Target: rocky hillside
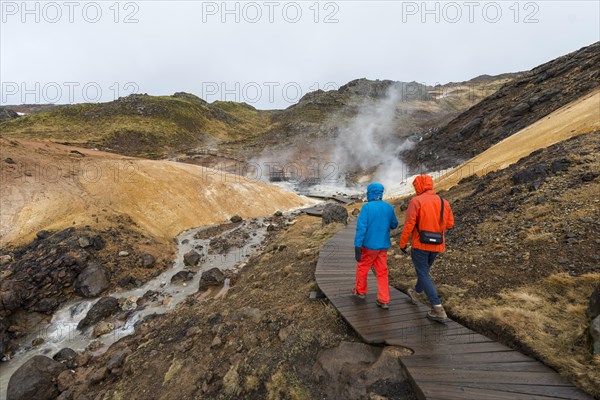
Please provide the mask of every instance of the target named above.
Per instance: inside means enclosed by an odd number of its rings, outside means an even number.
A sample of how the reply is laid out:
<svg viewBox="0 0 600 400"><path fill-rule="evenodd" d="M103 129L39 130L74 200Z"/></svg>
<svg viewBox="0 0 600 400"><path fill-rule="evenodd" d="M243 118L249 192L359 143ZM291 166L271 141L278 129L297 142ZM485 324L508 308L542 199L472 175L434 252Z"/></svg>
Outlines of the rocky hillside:
<svg viewBox="0 0 600 400"><path fill-rule="evenodd" d="M264 132L269 126L268 112L261 112L244 103L219 102L209 103L193 95L185 93L177 93L171 96L131 95L108 103L92 104L80 104L67 106L53 107L43 112L38 112L5 122L0 125L0 131L5 135L56 141L94 147L123 154L150 157L150 158L163 157L169 153L200 146L208 146L217 141L226 141L243 138L251 138Z"/></svg>
<svg viewBox="0 0 600 400"><path fill-rule="evenodd" d="M289 223L279 225L262 253L249 261L225 296L207 299L200 292L188 298L173 312L160 316L152 316L137 324L135 334L121 339L102 355L94 357L89 349L75 354L67 362L71 371L47 358L35 358L25 365L9 387L46 387L63 400L106 398L125 399L258 398L262 399L365 398L414 400L411 388L398 363L398 358L406 353L400 348L371 346L362 343L330 304L324 299L311 300L308 295L317 288L314 278L314 270L320 246L344 225L333 224L322 227L319 218L301 216ZM49 362L55 369L41 377L33 369Z"/></svg>
<svg viewBox="0 0 600 400"><path fill-rule="evenodd" d="M15 247L3 246L0 262L0 299L0 355L9 356L17 350L12 340L25 335L41 321L49 319L59 306L76 296L94 298L109 290L136 287L171 266L175 248L173 242L161 243L130 228L131 222L122 217L114 220L114 226L103 230L89 227L68 228L58 232L39 231L34 240L27 244Z"/></svg>
<svg viewBox="0 0 600 400"><path fill-rule="evenodd" d="M299 147L310 138L326 139L335 136L339 129L365 105L376 104L387 96L391 88L397 92L397 135L405 136L441 125L493 92L504 83L513 78L516 74L507 74L496 77L482 76L472 81L427 87L423 84L360 79L348 83L338 90L310 92L296 104L284 110L260 111L244 103L214 101L210 104L191 94L177 93L172 96L131 95L108 103L61 106L27 105L4 107L0 113L0 131L4 135L74 144L127 155L161 158L199 148L211 148L234 157L250 159L261 149L283 147ZM29 114L16 119L15 111Z"/></svg>
<svg viewBox="0 0 600 400"><path fill-rule="evenodd" d="M395 108L391 123L392 127L389 139L406 138L412 135L418 136L442 126L456 116L489 95L519 74L504 74L497 76L481 76L469 81L442 85L430 86L414 82L401 82L385 80L356 79L342 86L338 90L324 91L320 90L306 94L300 101L284 110L274 111L271 118L272 126L262 135L248 142L230 145L230 148L241 148L238 153L245 154L247 158L266 148L268 152L284 149L294 151L296 158L306 160L308 156L320 152L327 156L335 145L334 140L343 139L343 131L353 119L364 109L377 108L388 99L394 98ZM291 155L288 161L293 160L295 155Z"/></svg>
<svg viewBox="0 0 600 400"><path fill-rule="evenodd" d="M534 152L509 167L479 176L468 177L442 194L452 205L457 226L448 233L448 252L436 260L432 273L433 278L440 286L443 301L453 317L480 331L536 357L555 368L594 396L600 396L600 359L593 355L588 329L590 325L588 303L595 287L600 286L600 204L597 196L600 191L600 131L577 136ZM398 255L390 261L394 284L404 289L415 282L415 275L408 259ZM397 203L399 220L403 218L405 202Z"/></svg>
<svg viewBox="0 0 600 400"><path fill-rule="evenodd" d="M428 134L416 147L404 156L414 170L419 169L429 171L445 169L461 163L565 105L600 87L600 41L589 46L539 66L507 83L494 94L481 101L454 119L437 132Z"/></svg>

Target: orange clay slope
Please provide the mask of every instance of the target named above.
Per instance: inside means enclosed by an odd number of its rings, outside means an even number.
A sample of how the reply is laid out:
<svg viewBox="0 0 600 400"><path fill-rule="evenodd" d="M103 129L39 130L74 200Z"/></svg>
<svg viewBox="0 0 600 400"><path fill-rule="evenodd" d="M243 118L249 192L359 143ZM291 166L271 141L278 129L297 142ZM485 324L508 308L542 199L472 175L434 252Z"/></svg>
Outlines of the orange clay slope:
<svg viewBox="0 0 600 400"><path fill-rule="evenodd" d="M56 230L68 227L89 225L100 229L124 224L162 241L170 240L185 229L224 221L236 214L245 217L268 215L278 210L286 210L313 203L312 201L269 184L189 164L141 159L51 143L17 139L0 138L0 166L1 176L0 203L0 245L17 244L28 241L41 229Z"/></svg>
<svg viewBox="0 0 600 400"><path fill-rule="evenodd" d="M436 181L436 189L448 189L456 184L462 179L475 174L481 176L492 171L505 168L538 149L544 148L574 136L594 131L600 129L600 90L585 95L581 98L566 105L509 137L500 142L461 165L440 176Z"/></svg>

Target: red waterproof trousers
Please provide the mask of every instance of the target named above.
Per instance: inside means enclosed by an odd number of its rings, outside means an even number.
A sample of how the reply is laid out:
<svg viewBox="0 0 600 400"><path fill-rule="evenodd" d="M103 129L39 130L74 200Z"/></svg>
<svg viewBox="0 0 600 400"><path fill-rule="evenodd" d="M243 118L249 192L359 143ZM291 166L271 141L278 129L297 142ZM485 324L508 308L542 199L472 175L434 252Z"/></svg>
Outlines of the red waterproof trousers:
<svg viewBox="0 0 600 400"><path fill-rule="evenodd" d="M362 247L361 260L357 263L356 280L355 293L362 294L366 294L368 289L367 286L367 282L368 274L372 266L374 266L377 280L378 291L377 300L381 303L389 303L390 299L387 262L388 256L388 250L372 250Z"/></svg>

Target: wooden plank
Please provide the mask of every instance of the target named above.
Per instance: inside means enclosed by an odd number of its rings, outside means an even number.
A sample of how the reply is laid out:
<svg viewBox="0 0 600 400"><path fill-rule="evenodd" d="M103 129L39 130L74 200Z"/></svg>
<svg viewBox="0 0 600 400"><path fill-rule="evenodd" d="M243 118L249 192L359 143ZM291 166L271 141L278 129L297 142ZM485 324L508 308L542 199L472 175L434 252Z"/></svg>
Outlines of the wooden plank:
<svg viewBox="0 0 600 400"><path fill-rule="evenodd" d="M500 371L453 370L448 368L442 369L438 368L412 367L409 372L415 379L421 382L452 382L453 384L472 383L479 383L533 385L558 386L572 386L558 377L556 373L538 372L522 372L516 373L512 372Z"/></svg>
<svg viewBox="0 0 600 400"><path fill-rule="evenodd" d="M444 355L448 354L485 353L491 353L512 350L505 346L492 342L493 343L487 342L483 343L460 344L437 346L421 345L415 344L415 350L416 354L440 354ZM490 355L491 358L494 355Z"/></svg>
<svg viewBox="0 0 600 400"><path fill-rule="evenodd" d="M485 353L445 354L447 355L438 354L418 355L419 354L403 357L402 362L408 367L434 364L442 367L463 364L468 364L475 363L479 365L499 363L526 362L534 360L533 359L513 350L508 350L503 352Z"/></svg>
<svg viewBox="0 0 600 400"><path fill-rule="evenodd" d="M592 397L584 393L573 387L564 386L564 387L541 385L510 385L491 383L481 383L457 384L449 383L448 386L457 386L478 389L485 388L489 390L494 390L500 392L505 392L505 395L509 398L515 394L519 394L543 396L548 396L545 398L561 399L592 400Z"/></svg>
<svg viewBox="0 0 600 400"><path fill-rule="evenodd" d="M424 385L421 389L426 399L431 400L435 399L446 400L466 400L470 399L479 400L546 400L550 398L546 396L533 396L529 394L509 393L486 388L476 388L445 385L441 382L439 382L434 385Z"/></svg>

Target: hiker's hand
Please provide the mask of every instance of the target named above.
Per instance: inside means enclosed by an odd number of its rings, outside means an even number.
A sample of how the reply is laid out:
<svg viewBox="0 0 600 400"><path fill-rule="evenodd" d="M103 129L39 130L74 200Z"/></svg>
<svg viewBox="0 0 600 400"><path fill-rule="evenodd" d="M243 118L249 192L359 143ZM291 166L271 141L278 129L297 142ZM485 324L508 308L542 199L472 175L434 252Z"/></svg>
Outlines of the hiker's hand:
<svg viewBox="0 0 600 400"><path fill-rule="evenodd" d="M406 255L408 255L407 247L406 246L402 248L399 249Z"/></svg>
<svg viewBox="0 0 600 400"><path fill-rule="evenodd" d="M355 247L355 260L360 263L361 257L362 250L361 247Z"/></svg>

